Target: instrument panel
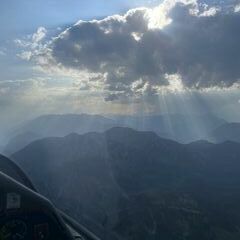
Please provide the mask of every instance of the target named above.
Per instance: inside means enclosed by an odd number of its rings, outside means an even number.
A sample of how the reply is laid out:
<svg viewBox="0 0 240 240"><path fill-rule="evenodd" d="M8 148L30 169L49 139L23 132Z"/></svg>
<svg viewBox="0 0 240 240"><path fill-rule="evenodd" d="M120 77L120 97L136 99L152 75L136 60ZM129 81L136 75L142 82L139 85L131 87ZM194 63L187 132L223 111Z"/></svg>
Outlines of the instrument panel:
<svg viewBox="0 0 240 240"><path fill-rule="evenodd" d="M11 220L3 225L0 230L0 239L3 240L21 240L26 238L27 236L27 227L26 223L20 220Z"/></svg>
<svg viewBox="0 0 240 240"><path fill-rule="evenodd" d="M45 198L37 193L17 182L8 176L0 172L0 240L68 240L72 240L73 238L68 228L54 206Z"/></svg>
<svg viewBox="0 0 240 240"><path fill-rule="evenodd" d="M35 214L31 213L31 215L23 215L21 214L5 218L4 217L4 221L0 222L0 239L3 240L40 240L57 239L62 240L62 230L57 227L59 225L54 222L48 217L42 214L37 213Z"/></svg>

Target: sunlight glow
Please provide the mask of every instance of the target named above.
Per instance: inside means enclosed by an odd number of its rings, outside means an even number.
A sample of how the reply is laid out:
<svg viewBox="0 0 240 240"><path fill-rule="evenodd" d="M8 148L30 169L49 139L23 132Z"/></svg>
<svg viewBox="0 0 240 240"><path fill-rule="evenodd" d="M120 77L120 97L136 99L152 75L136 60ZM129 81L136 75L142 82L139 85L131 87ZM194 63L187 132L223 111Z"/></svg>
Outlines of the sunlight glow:
<svg viewBox="0 0 240 240"><path fill-rule="evenodd" d="M184 86L182 82L181 76L177 74L172 74L174 75L166 75L166 79L167 78L169 82L169 86L167 87L170 91L175 92L180 92L184 90Z"/></svg>
<svg viewBox="0 0 240 240"><path fill-rule="evenodd" d="M146 17L149 21L149 26L148 24L149 29L162 29L168 25L171 24L172 20L168 15L171 10L177 3L182 3L186 5L190 5L197 6L197 4L196 0L164 0L162 4L159 5L159 6L152 9L148 9L147 14L146 12Z"/></svg>
<svg viewBox="0 0 240 240"><path fill-rule="evenodd" d="M162 29L166 26L170 24L172 20L167 16L167 14L171 8L171 5L173 4L168 4L169 1L164 1L164 3L163 3L157 7L152 9L149 9L147 12L146 17L149 21L148 27L150 28L148 29L155 29L157 28Z"/></svg>
<svg viewBox="0 0 240 240"><path fill-rule="evenodd" d="M240 4L234 7L236 8L234 9L235 13L240 12Z"/></svg>
<svg viewBox="0 0 240 240"><path fill-rule="evenodd" d="M143 34L137 32L133 32L132 35L133 37L137 42L140 41L143 35Z"/></svg>

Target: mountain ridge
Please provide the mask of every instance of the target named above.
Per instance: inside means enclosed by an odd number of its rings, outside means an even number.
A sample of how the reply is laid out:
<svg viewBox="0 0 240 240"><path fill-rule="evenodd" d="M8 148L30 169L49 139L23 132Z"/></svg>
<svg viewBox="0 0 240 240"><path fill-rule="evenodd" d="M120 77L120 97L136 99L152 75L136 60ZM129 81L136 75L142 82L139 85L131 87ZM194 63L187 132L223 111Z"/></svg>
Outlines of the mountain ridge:
<svg viewBox="0 0 240 240"><path fill-rule="evenodd" d="M226 123L213 130L209 135L209 139L213 141L214 142L218 143L231 140L232 141L240 142L240 123L234 122L232 123Z"/></svg>
<svg viewBox="0 0 240 240"><path fill-rule="evenodd" d="M226 240L220 237L217 229L224 231L233 239L238 239L236 225L240 224L240 209L238 205L240 198L240 180L239 176L240 166L240 144L228 142L220 144L214 144L203 142L196 142L197 147L191 144L182 144L169 140L165 140L150 132L141 132L127 128L117 128L109 129L103 133L88 133L83 135L71 134L62 138L48 138L32 143L12 157L26 172L31 178L39 191L53 201L58 207L88 226L102 237L104 233L114 231L123 239L159 239L164 235L166 239L179 239L186 235L188 240ZM156 224L154 232L152 226L152 218ZM131 232L135 233L131 238Z"/></svg>
<svg viewBox="0 0 240 240"><path fill-rule="evenodd" d="M201 139L205 136L207 139L207 132L226 122L212 115L194 116L170 115L135 116L116 116L106 117L99 115L77 114L53 114L51 115L44 115L30 121L29 121L12 131L10 135L10 139L3 152L9 156L35 140L48 137L53 137L57 136L62 137L67 135L73 132L81 134L89 132L103 132L114 127L127 127L135 129L139 131L149 131L157 133L160 136L166 139L171 139L183 143L187 143ZM191 122L197 122L199 126L192 125Z"/></svg>

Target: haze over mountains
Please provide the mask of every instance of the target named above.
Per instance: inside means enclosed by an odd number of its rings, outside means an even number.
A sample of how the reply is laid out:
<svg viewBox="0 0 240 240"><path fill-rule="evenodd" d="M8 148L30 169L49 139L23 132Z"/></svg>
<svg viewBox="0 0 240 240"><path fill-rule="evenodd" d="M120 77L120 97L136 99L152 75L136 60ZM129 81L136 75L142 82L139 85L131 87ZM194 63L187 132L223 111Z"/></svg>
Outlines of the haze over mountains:
<svg viewBox="0 0 240 240"><path fill-rule="evenodd" d="M58 207L91 230L103 240L240 240L240 25L240 0L117 0L111 1L89 0L85 1L69 0L17 0L13 1L3 0L0 4L0 18L2 25L0 39L0 169L20 181L26 173L37 189ZM88 114L66 114L71 112Z"/></svg>
<svg viewBox="0 0 240 240"><path fill-rule="evenodd" d="M104 131L117 125L113 120L97 115L91 115L83 114L79 115L73 114L68 114L66 115L45 115L24 123L19 127L13 130L10 134L10 139L6 147L4 152L9 155L17 151L26 146L33 141L41 138L54 136L61 137L67 135L71 133L77 133L81 134L89 132Z"/></svg>
<svg viewBox="0 0 240 240"><path fill-rule="evenodd" d="M180 144L171 140L163 139L151 132L140 132L127 128L113 128L103 133L88 133L84 135L73 134L63 137L46 138L32 143L22 150L16 153L12 157L26 172L40 192L51 199L56 205L70 214L89 227L105 239L114 239L106 237L112 232L116 232L115 239L162 239L212 240L239 239L240 213L239 203L240 199L240 143L228 142L220 144L212 144L204 141L200 141L186 145Z"/></svg>
<svg viewBox="0 0 240 240"><path fill-rule="evenodd" d="M210 114L201 116L191 115L185 115L175 114L171 115L135 116L117 116L105 117L98 115L91 115L83 114L79 115L75 114L69 114L65 115L45 115L32 120L25 123L11 132L8 144L3 148L2 152L9 156L15 152L23 148L33 141L47 137L62 137L72 133L84 134L90 132L102 132L113 127L128 127L142 131L153 131L161 137L174 140L183 143L188 143L203 139L213 142L222 142L228 140L235 141L239 141L238 134L240 128L240 124L229 124L224 120Z"/></svg>
<svg viewBox="0 0 240 240"><path fill-rule="evenodd" d="M211 140L215 142L222 142L232 140L230 141L240 142L240 123L228 123L220 126L210 133L209 138Z"/></svg>
<svg viewBox="0 0 240 240"><path fill-rule="evenodd" d="M115 118L119 124L123 124L123 123L129 127L142 131L151 131L157 133L161 137L171 139L183 143L187 143L201 139L206 138L209 132L225 123L226 121L215 116L211 114L199 115L192 115L170 114L165 115L158 115L138 117L124 116Z"/></svg>
<svg viewBox="0 0 240 240"><path fill-rule="evenodd" d="M19 165L30 178L37 189L56 204L60 208L94 231L98 235L105 239L133 239L206 240L212 240L239 239L240 213L239 203L240 199L240 160L239 123L228 123L224 120L211 115L198 116L170 115L148 116L143 117L131 116L117 116L105 117L98 115L81 115L70 114L66 115L45 115L28 122L11 132L12 138L4 149L5 153Z"/></svg>

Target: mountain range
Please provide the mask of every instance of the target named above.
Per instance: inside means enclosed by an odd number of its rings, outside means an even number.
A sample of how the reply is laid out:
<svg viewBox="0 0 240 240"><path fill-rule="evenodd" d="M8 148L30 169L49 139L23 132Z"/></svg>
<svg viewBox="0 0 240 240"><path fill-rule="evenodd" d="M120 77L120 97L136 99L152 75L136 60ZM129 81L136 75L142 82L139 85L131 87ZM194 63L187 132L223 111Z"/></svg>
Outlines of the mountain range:
<svg viewBox="0 0 240 240"><path fill-rule="evenodd" d="M114 239L139 240L143 239L190 240L237 240L240 236L239 230L240 226L240 144L228 141L220 144L215 144L204 141L200 141L189 144L181 144L174 141L161 138L156 134L151 132L142 132L127 128L116 127L102 133L72 134L62 137L54 137L37 140L18 152L12 155L12 159L25 171L39 191L53 201L58 207L89 227L97 234L105 239ZM113 232L115 238L108 236Z"/></svg>
<svg viewBox="0 0 240 240"><path fill-rule="evenodd" d="M157 133L161 137L171 139L183 143L187 143L201 139L206 137L209 132L222 125L226 123L226 121L211 114L199 115L192 115L170 114L164 115L142 116L122 116L114 118L117 122L119 126L123 125L140 131L151 131Z"/></svg>
<svg viewBox="0 0 240 240"><path fill-rule="evenodd" d="M230 141L240 142L240 123L226 123L228 124L224 124L218 127L213 131L209 134L209 140L213 141L214 142L218 142L216 143L232 140Z"/></svg>
<svg viewBox="0 0 240 240"><path fill-rule="evenodd" d="M83 114L79 115L69 114L67 115L45 115L27 122L15 129L10 134L10 139L8 143L5 147L3 153L8 156L18 151L34 141L40 139L48 137L62 137L72 133L84 134L90 132L102 132L114 127L127 127L142 131L151 131L156 133L161 137L174 140L183 143L189 143L197 140L204 139L215 142L221 142L222 139L229 140L237 140L236 131L229 130L229 134L223 134L221 129L225 127L228 132L228 123L224 120L218 118L210 114L201 116L171 115L145 116L140 117L134 116L117 116L105 117L97 115L91 115ZM236 128L240 129L240 123Z"/></svg>
<svg viewBox="0 0 240 240"><path fill-rule="evenodd" d="M89 132L101 132L116 126L116 123L112 120L99 115L95 115L79 114L81 115L74 114L70 114L60 115L55 114L51 115L44 115L32 120L26 122L14 129L9 133L10 137L8 144L4 147L4 152L6 155L10 155L26 146L30 143L36 140L47 137L62 137L71 133L75 133L82 134Z"/></svg>

